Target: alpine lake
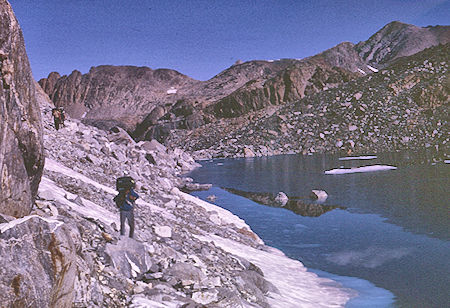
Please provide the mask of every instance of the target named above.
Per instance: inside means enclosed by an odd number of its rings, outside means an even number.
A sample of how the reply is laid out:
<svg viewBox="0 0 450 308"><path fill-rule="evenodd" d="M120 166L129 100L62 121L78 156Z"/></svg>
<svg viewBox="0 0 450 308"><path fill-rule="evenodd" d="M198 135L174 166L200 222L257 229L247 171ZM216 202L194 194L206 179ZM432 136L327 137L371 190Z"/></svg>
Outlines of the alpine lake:
<svg viewBox="0 0 450 308"><path fill-rule="evenodd" d="M245 220L252 230L260 236L266 244L279 249L291 258L299 260L311 271L339 282L345 287L355 289L359 295L348 302L347 307L448 307L450 300L450 232L449 228L450 188L450 166L447 161L435 163L427 153L381 153L375 156L342 158L336 155L283 155L270 157L231 159L218 159L200 162L203 166L186 175L198 182L214 184L210 190L191 193L205 200L214 194L215 204L228 210ZM393 166L397 169L370 172L335 174L325 174L327 170L352 168L370 165ZM304 206L294 208L274 206L263 201L271 198L281 191ZM325 190L329 197L323 202L312 201L309 197L313 189Z"/></svg>

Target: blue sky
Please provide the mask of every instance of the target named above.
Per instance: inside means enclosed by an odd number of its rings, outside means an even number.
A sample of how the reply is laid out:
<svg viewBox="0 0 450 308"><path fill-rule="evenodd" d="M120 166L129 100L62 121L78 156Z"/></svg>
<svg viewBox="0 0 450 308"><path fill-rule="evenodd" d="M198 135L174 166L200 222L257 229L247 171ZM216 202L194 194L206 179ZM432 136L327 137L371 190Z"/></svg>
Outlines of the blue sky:
<svg viewBox="0 0 450 308"><path fill-rule="evenodd" d="M395 20L419 26L438 25L448 25L450 21L450 0L296 0L223 1L205 0L177 1L171 0L9 0L23 30L27 51L35 78L39 80L53 71L69 75L75 68L85 74L93 66L105 64L147 66L153 69L162 68L171 68L196 79L207 80L230 66L238 59L245 61L260 59L301 58L313 55L344 41L357 42L365 40L388 23Z"/></svg>

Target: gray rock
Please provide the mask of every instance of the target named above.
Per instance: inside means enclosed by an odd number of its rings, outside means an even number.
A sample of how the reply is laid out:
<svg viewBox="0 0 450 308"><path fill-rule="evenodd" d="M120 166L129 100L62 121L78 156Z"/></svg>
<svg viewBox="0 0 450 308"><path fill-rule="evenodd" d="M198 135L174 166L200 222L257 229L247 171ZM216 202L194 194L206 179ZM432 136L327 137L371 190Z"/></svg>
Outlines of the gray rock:
<svg viewBox="0 0 450 308"><path fill-rule="evenodd" d="M256 156L254 152L250 149L246 147L246 148L243 149L244 158L245 157L254 157Z"/></svg>
<svg viewBox="0 0 450 308"><path fill-rule="evenodd" d="M149 152L155 151L158 152L165 153L167 152L167 148L157 141L158 140L153 139L150 141L145 141L140 145L142 149L143 149Z"/></svg>
<svg viewBox="0 0 450 308"><path fill-rule="evenodd" d="M76 231L60 221L40 218L36 216L23 217L17 225L13 221L6 225L2 226L2 231L0 235L0 289L0 299L3 304L10 304L14 306L27 306L31 304L38 307L71 307L74 299L74 284L77 274L76 249L74 241L78 236ZM10 245L11 241L19 241L21 245Z"/></svg>
<svg viewBox="0 0 450 308"><path fill-rule="evenodd" d="M38 195L40 199L45 200L51 201L55 200L55 196L53 192L50 190L41 190L43 191L39 191Z"/></svg>
<svg viewBox="0 0 450 308"><path fill-rule="evenodd" d="M275 198L275 202L282 206L285 206L289 200L288 196L283 192L279 192Z"/></svg>
<svg viewBox="0 0 450 308"><path fill-rule="evenodd" d="M0 105L4 106L0 113L0 129L1 133L0 144L0 213L16 217L21 217L30 213L38 188L44 164L44 150L43 146L41 116L36 95L36 89L25 48L21 30L11 7L6 0L0 3L0 20L2 25L0 29L0 73L1 77L0 88Z"/></svg>
<svg viewBox="0 0 450 308"><path fill-rule="evenodd" d="M310 196L311 199L316 200L319 202L323 202L327 200L328 194L323 190L312 190Z"/></svg>
<svg viewBox="0 0 450 308"><path fill-rule="evenodd" d="M142 243L124 236L115 244L106 244L105 254L110 258L112 265L120 274L128 278L132 278L144 273L151 267L152 263L147 247Z"/></svg>
<svg viewBox="0 0 450 308"><path fill-rule="evenodd" d="M125 130L120 127L115 126L117 127L112 128L110 133L107 137L109 141L118 144L130 145L134 145L136 143L135 142L131 137Z"/></svg>
<svg viewBox="0 0 450 308"><path fill-rule="evenodd" d="M206 275L202 271L201 269L189 263L175 263L170 267L166 270L164 274L169 277L175 277L177 281L184 281L186 286L188 285L187 281L191 281L190 285L195 283L199 283L206 279Z"/></svg>
<svg viewBox="0 0 450 308"><path fill-rule="evenodd" d="M172 237L172 229L168 226L154 226L153 228L155 233L159 236L164 238L168 238Z"/></svg>

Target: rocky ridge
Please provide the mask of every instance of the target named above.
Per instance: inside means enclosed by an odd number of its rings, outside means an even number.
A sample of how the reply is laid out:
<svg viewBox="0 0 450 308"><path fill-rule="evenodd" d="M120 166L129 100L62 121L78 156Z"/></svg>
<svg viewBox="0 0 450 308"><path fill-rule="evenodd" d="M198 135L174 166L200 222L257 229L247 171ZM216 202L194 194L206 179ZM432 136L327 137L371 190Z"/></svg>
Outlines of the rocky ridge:
<svg viewBox="0 0 450 308"><path fill-rule="evenodd" d="M395 63L379 72L352 80L338 87L307 96L299 101L252 113L244 117L220 121L188 132L177 130L171 135L169 143L193 153L196 158L258 156L282 154L327 152L360 153L432 148L442 157L448 149L449 140L448 121L449 86L448 64L450 45L446 44L427 49L415 55L398 59Z"/></svg>
<svg viewBox="0 0 450 308"><path fill-rule="evenodd" d="M304 59L290 59L259 61L251 61L236 64L207 81L196 81L173 70L164 70L164 79L156 76L158 71L147 68L103 66L94 68L86 75L76 71L69 76L60 76L54 72L47 78L39 81L56 105L66 106L72 116L79 118L83 116L84 122L106 129L118 124L129 131L135 140L150 140L156 138L163 143L172 129L185 129L190 130L217 121L221 118L238 117L253 111L296 101L307 95L326 90L339 85L359 76L369 74L389 65L399 57L410 55L432 46L444 44L450 40L450 26L440 26L423 28L398 22L392 22L368 39L355 45L348 42L340 44L315 56Z"/></svg>
<svg viewBox="0 0 450 308"><path fill-rule="evenodd" d="M39 82L56 106L64 106L72 117L82 120L86 123L95 125L101 128L108 129L116 125L121 126L129 131L133 131L138 123L142 122L152 111L163 110L158 119L167 114L173 114L172 108L175 103L185 101L199 109L215 100L227 95L250 80L256 78L269 76L288 66L296 60L281 60L273 63L265 61L253 61L246 63L234 65L207 81L197 81L174 70L166 69L153 70L147 67L119 66L103 66L93 67L86 75L75 70L69 75L60 76L57 72L51 73L47 78L41 79Z"/></svg>
<svg viewBox="0 0 450 308"><path fill-rule="evenodd" d="M300 262L288 259L280 252L265 245L241 219L222 209L181 192L191 180L178 175L198 165L182 150L169 150L155 141L135 143L121 128L110 133L84 125L76 120L68 120L65 127L56 132L53 128L50 115L51 105L42 106L44 118L44 141L47 159L35 206L29 215L17 220L3 214L0 226L0 300L6 306L80 307L296 307L300 304L314 303L314 307L342 306L354 293L330 284L327 280L306 271ZM137 203L135 240L118 234L118 211L112 201L115 178L127 173L137 179L137 189L141 196ZM282 276L290 279L291 290L285 290ZM39 92L41 100L46 98Z"/></svg>

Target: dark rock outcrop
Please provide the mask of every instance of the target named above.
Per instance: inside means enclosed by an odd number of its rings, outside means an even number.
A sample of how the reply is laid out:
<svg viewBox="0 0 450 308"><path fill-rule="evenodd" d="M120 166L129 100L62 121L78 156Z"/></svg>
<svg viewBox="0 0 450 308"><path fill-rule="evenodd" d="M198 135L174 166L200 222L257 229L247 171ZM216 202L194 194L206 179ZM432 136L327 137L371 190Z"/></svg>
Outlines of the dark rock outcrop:
<svg viewBox="0 0 450 308"><path fill-rule="evenodd" d="M11 7L7 1L0 1L0 68L1 72L0 89L0 212L11 216L20 217L26 215L30 212L33 201L37 191L44 163L44 153L42 137L42 130L40 112L37 102L35 85L26 53L22 33Z"/></svg>
<svg viewBox="0 0 450 308"><path fill-rule="evenodd" d="M282 71L275 77L267 81L261 80L253 80L223 99L213 106L214 114L218 117L236 117L273 105L279 105L301 99L306 95L329 89L360 75L338 67L331 67L325 64L318 65L306 62L294 65L287 69Z"/></svg>

